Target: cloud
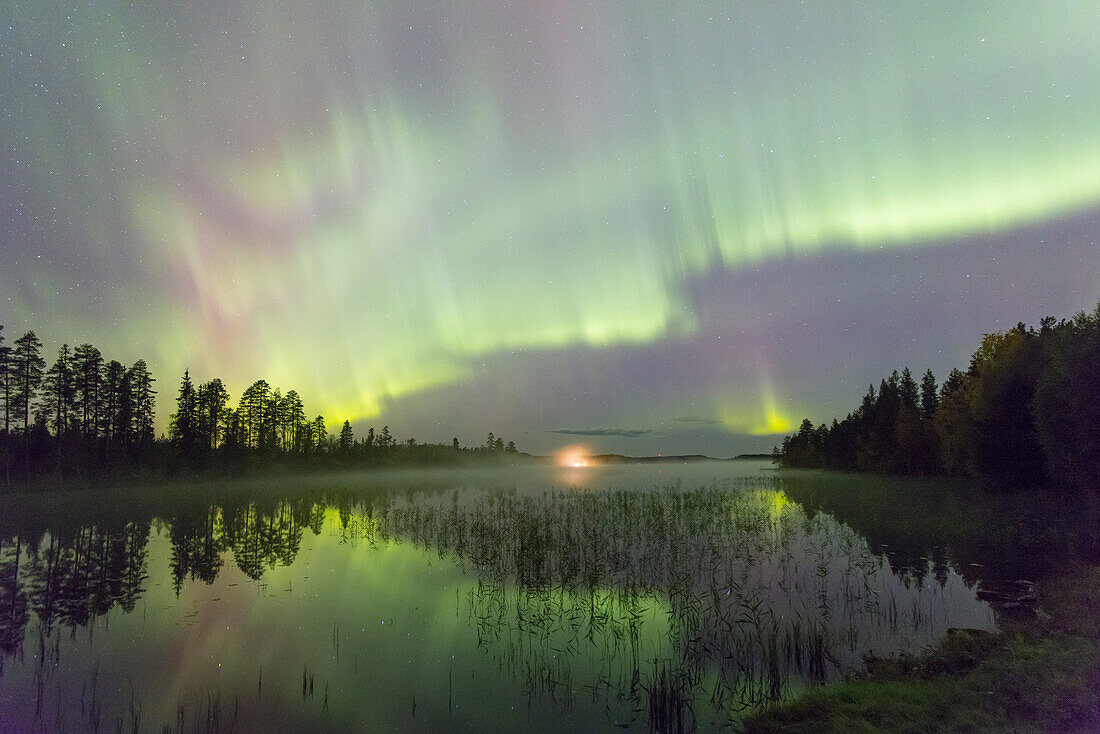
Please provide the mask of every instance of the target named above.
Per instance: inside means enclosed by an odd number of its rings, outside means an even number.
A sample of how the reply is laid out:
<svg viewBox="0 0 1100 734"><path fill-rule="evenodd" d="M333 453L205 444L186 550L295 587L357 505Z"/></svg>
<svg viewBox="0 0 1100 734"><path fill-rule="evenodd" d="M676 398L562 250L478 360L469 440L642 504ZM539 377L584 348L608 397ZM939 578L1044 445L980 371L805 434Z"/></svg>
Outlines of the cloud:
<svg viewBox="0 0 1100 734"><path fill-rule="evenodd" d="M715 426L722 426L723 424L721 420L717 419L712 419L697 417L681 417L673 419L677 422L696 425Z"/></svg>
<svg viewBox="0 0 1100 734"><path fill-rule="evenodd" d="M547 432L567 435L590 436L612 436L630 438L637 438L657 435L652 429L610 428L583 428L579 429L563 428L558 429L551 429Z"/></svg>

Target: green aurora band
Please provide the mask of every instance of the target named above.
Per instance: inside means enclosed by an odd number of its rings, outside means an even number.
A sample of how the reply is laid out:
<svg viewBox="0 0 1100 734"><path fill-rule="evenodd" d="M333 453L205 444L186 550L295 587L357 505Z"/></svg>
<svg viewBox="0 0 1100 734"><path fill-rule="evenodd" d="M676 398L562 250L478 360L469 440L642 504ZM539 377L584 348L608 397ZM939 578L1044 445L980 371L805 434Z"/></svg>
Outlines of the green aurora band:
<svg viewBox="0 0 1100 734"><path fill-rule="evenodd" d="M738 270L811 254L922 247L1089 210L1100 204L1100 16L1093 1L1038 3L686 3L522 4L474 3L306 10L253 3L232 12L213 6L191 12L107 2L70 14L23 2L4 11L5 109L4 129L37 213L55 207L54 222L35 230L60 250L43 261L28 251L4 254L9 311L30 325L64 314L64 338L91 339L107 354L150 355L161 377L162 413L185 366L201 380L220 375L236 392L258 376L299 392L330 421L384 418L393 400L470 380L489 355L582 345L596 349L690 338L699 326L686 291L693 280L719 268ZM731 433L772 434L789 430L797 413L776 398L786 390L764 360L750 390L701 389Z"/></svg>

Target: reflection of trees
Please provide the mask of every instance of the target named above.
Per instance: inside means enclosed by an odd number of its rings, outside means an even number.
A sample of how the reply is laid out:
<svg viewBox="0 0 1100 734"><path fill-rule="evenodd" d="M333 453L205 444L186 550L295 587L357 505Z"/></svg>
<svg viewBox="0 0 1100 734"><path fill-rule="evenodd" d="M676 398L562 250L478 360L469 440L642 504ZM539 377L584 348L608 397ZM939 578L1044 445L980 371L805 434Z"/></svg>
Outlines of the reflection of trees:
<svg viewBox="0 0 1100 734"><path fill-rule="evenodd" d="M22 550L19 538L12 541L4 542L0 539L0 675L3 670L3 660L9 655L16 653L21 646L24 636L24 629L29 617L28 600L19 582L21 554Z"/></svg>
<svg viewBox="0 0 1100 734"><path fill-rule="evenodd" d="M116 607L132 612L148 578L147 545L152 521L147 519L127 521L119 520L52 528L27 537L0 538L0 661L21 648L31 611L39 619L45 636L58 624L74 627L84 626ZM259 579L267 568L294 563L305 527L320 533L325 507L304 499L291 502L271 502L265 507L255 504L184 506L166 521L171 548L169 570L177 595L188 578L212 584L224 565L225 554L231 550L238 568L251 579Z"/></svg>
<svg viewBox="0 0 1100 734"><path fill-rule="evenodd" d="M293 501L273 502L266 506L255 503L230 504L222 508L212 505L202 509L192 508L173 517L170 522L170 540L172 545L171 570L177 594L186 578L200 580L208 584L213 582L222 568L226 551L231 551L237 566L249 579L260 579L266 569L292 565L300 548L303 531L308 528L319 534L323 517L323 506L306 499Z"/></svg>
<svg viewBox="0 0 1100 734"><path fill-rule="evenodd" d="M255 503L227 508L225 525L228 545L232 550L239 569L251 579L259 579L266 568L273 568L277 565L288 566L292 564L299 550L304 529L309 528L314 504L308 501L279 502L265 514Z"/></svg>
<svg viewBox="0 0 1100 734"><path fill-rule="evenodd" d="M149 523L128 522L107 527L91 525L48 533L23 548L23 560L15 553L22 541L15 540L10 564L14 570L4 579L11 584L13 599L24 593L31 608L47 632L56 624L83 626L92 618L104 614L116 605L130 612L142 593L147 576L146 547L149 531Z"/></svg>
<svg viewBox="0 0 1100 734"><path fill-rule="evenodd" d="M200 580L207 584L213 583L223 565L223 554L226 548L223 518L217 506L208 506L204 511L182 512L170 520L169 536L171 544L171 555L170 568L175 591L178 596L184 582L189 578Z"/></svg>
<svg viewBox="0 0 1100 734"><path fill-rule="evenodd" d="M931 641L949 625L947 593L971 602L973 615L987 620L971 590L945 566L899 577L859 534L825 514L808 515L783 495L754 484L746 488L585 493L552 491L537 495L490 494L466 503L395 502L371 508L347 525L358 541L400 537L453 556L479 578L468 609L481 641L507 672L557 700L576 688L573 665L599 663L582 677L603 682L607 701L628 691L643 698L630 701L659 729L676 728L692 718L693 702L704 690L718 710L735 710L777 699L793 684L820 681L861 665L864 654L891 654ZM652 649L638 657L639 640L649 640Z"/></svg>
<svg viewBox="0 0 1100 734"><path fill-rule="evenodd" d="M1047 494L1037 503L1033 493L1002 493L991 495L966 482L929 481L818 472L788 472L780 480L782 489L810 512L822 511L842 519L866 538L874 549L885 551L896 574L920 579L931 561L937 579L944 580L950 565L972 582L998 587L1017 579L1037 581L1071 564L1100 562L1100 533L1095 532L1100 519L1100 500L1085 493Z"/></svg>

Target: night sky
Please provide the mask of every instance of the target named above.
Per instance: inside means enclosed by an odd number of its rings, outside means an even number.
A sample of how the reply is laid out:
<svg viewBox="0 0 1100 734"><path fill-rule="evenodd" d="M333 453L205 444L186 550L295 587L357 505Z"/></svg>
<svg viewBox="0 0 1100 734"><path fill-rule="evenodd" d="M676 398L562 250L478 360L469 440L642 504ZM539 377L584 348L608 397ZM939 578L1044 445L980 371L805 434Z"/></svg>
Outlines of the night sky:
<svg viewBox="0 0 1100 734"><path fill-rule="evenodd" d="M700 452L723 456L769 449L805 415L819 423L844 414L889 370L964 367L983 333L1096 306L1100 291L1100 3L1079 2L525 2L245 3L199 2L58 4L7 0L0 9L0 319L9 342L29 328L37 329L51 363L61 342L92 342L111 360L147 359L159 383L158 422L163 431L185 366L198 382L221 376L235 399L256 378L297 392L335 430L346 417L359 430L388 424L398 438L479 444L490 429L537 453L569 443L634 454Z"/></svg>

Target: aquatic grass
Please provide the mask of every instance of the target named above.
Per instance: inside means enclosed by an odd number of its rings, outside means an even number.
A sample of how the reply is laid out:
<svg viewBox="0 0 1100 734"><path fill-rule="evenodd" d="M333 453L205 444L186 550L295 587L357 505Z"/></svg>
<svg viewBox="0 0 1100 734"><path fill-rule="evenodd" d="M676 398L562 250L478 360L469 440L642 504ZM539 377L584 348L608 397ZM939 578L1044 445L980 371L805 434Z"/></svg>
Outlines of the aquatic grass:
<svg viewBox="0 0 1100 734"><path fill-rule="evenodd" d="M399 497L384 508L370 506L347 524L371 543L375 534L446 552L480 580L469 600L469 615L478 631L478 643L502 648L501 665L510 669L521 663L530 690L551 691L563 660L596 648L617 656L626 640L633 651L643 635L642 618L630 610L631 600L643 594L664 602L670 648L699 676L706 670L720 670L712 699L753 708L785 697L793 682L819 682L862 667L863 656L873 649L880 654L906 650L913 638L896 635L903 627L930 641L950 620L930 620L927 610L939 603L934 584L905 584L852 530L825 515L808 516L763 480L728 486L587 492L548 489L536 494L501 493L463 501L455 494L440 504ZM624 666L637 675L637 660Z"/></svg>
<svg viewBox="0 0 1100 734"><path fill-rule="evenodd" d="M1039 586L1039 599L1043 613L1024 626L1016 625L997 635L962 631L949 635L941 645L926 655L874 661L871 671L865 676L827 686L749 716L744 723L744 732L980 732L1090 732L1100 730L1100 632L1095 611L1100 604L1100 567L1071 569Z"/></svg>
<svg viewBox="0 0 1100 734"><path fill-rule="evenodd" d="M293 563L306 533L325 533L336 543L365 552L405 543L456 563L474 582L462 595L456 591L456 612L469 624L479 646L506 677L522 682L525 693L568 709L582 690L609 710L629 710L642 721L651 716L671 731L684 710L732 721L736 713L790 697L793 692L862 668L864 654L893 655L938 638L952 621L932 612L943 603L942 585L931 572L899 577L857 532L826 514L809 512L785 496L771 477L699 486L661 486L580 492L566 489L422 492L356 495L334 490L274 501L247 499L180 512L154 526L171 541L173 579L211 581L226 563L260 582L271 569ZM131 536L85 528L72 534L46 533L35 551L25 551L24 578L79 599L93 589L114 589L127 574L102 569L125 546L111 538ZM93 618L127 595L111 591L90 604L46 605L48 593L33 597L34 611L55 609L50 620ZM328 711L328 681L303 666L301 701ZM340 661L340 620L332 621L331 656ZM955 576L949 581L966 600L966 586ZM236 705L220 708L223 723ZM675 661L662 668L653 667L653 660ZM264 693L262 675L256 681L257 695Z"/></svg>

